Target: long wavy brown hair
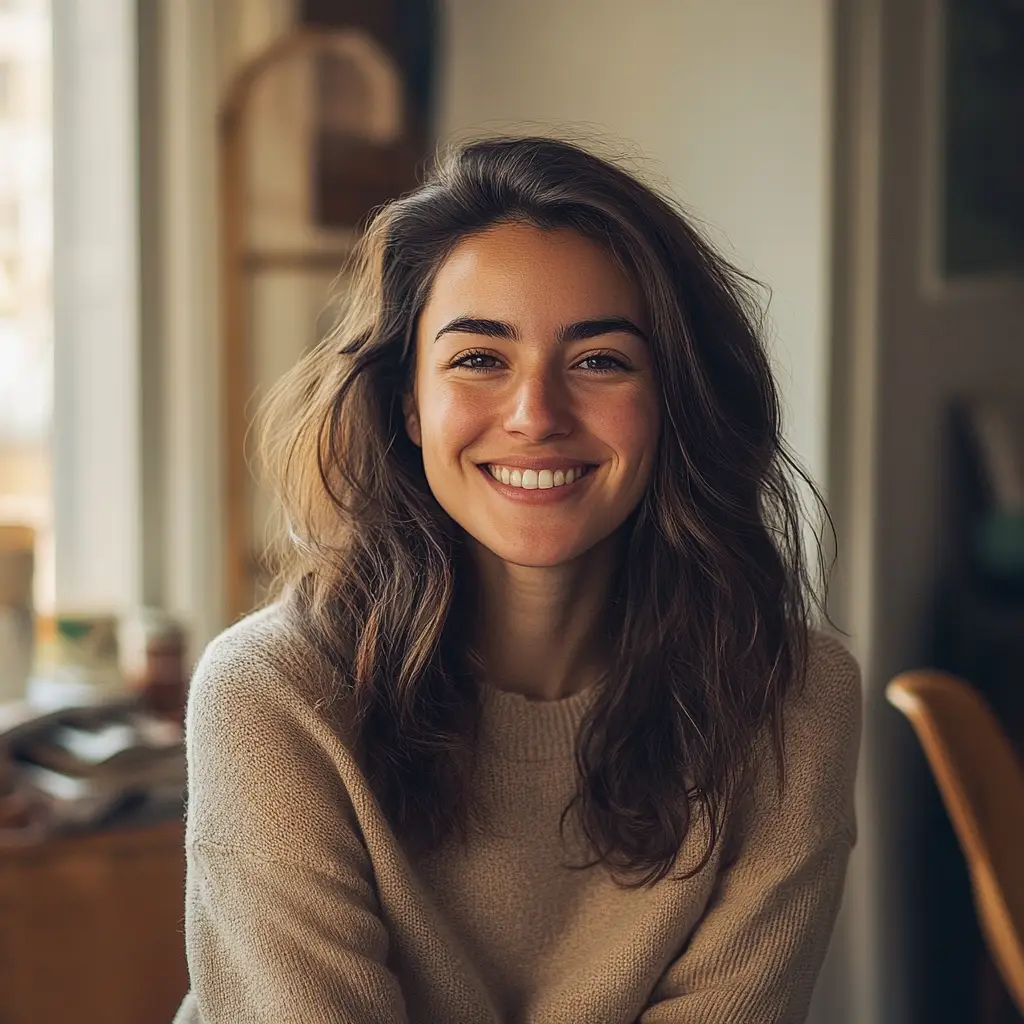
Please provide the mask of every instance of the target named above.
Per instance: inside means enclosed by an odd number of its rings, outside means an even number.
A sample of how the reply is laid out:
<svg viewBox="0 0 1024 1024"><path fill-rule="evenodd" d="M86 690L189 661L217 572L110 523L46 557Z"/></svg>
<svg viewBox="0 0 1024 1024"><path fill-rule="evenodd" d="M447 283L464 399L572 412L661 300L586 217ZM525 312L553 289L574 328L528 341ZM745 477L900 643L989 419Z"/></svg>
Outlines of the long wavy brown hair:
<svg viewBox="0 0 1024 1024"><path fill-rule="evenodd" d="M439 267L463 238L503 221L574 230L606 247L642 289L652 328L651 347L663 411L656 463L645 496L621 528L621 559L608 601L614 663L582 723L576 747L578 789L561 820L575 807L595 864L604 862L623 886L651 885L670 873L696 820L707 838L697 870L707 862L766 736L782 784L782 703L806 672L810 618L822 605L803 548L803 487L822 513L821 499L782 441L780 408L751 281L718 255L675 204L617 165L566 141L533 137L485 139L456 147L440 158L421 187L378 210L363 235L340 297L337 324L270 394L262 419L262 456L284 514L277 594L307 641L331 666L326 705L343 715L361 765L395 831L415 849L427 850L470 831L467 791L474 763L480 697L467 637L465 550L460 529L436 502L426 481L420 450L406 437L401 397L412 386L415 326Z"/></svg>

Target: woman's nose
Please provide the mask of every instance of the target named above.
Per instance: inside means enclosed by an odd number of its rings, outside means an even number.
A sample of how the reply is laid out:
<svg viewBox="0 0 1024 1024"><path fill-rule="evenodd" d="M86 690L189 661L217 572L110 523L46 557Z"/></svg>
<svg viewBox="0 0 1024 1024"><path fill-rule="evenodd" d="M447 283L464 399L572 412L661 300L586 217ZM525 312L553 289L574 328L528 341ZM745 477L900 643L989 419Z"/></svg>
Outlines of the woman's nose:
<svg viewBox="0 0 1024 1024"><path fill-rule="evenodd" d="M537 371L523 378L517 383L510 398L504 425L509 432L521 434L531 440L537 441L569 433L571 429L571 411L568 393L564 385L555 374Z"/></svg>

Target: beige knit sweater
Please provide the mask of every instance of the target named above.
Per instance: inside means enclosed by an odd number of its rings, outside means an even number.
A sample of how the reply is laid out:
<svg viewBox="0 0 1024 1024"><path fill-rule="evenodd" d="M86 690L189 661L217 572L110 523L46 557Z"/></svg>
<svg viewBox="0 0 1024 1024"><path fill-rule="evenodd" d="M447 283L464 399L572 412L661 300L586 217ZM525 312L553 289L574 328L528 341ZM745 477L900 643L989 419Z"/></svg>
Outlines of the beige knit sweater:
<svg viewBox="0 0 1024 1024"><path fill-rule="evenodd" d="M787 708L787 789L778 802L773 769L767 764L749 801L734 808L715 856L696 877L632 891L617 887L603 867L568 871L585 853L577 828L566 826L567 846L560 844L558 818L575 789L573 742L590 690L550 703L488 688L485 694L481 766L473 795L494 825L485 838L413 864L387 823L342 738L330 728L307 689L303 657L277 608L268 609L241 622L210 644L194 676L188 710L189 791L185 933L192 987L174 1024L382 1024L399 1021L462 1024L791 1024L802 1022L835 918L855 829L852 795L862 715L857 665L836 641L816 635L806 688ZM680 851L680 867L693 860L705 837L696 832Z"/></svg>

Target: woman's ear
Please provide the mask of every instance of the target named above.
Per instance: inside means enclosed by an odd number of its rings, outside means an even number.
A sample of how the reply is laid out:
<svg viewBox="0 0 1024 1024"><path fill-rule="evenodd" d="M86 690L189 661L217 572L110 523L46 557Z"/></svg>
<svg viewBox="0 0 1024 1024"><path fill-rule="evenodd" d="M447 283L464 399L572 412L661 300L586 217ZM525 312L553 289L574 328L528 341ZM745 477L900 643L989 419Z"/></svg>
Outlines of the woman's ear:
<svg viewBox="0 0 1024 1024"><path fill-rule="evenodd" d="M412 391L407 391L403 396L403 409L406 431L409 437L418 448L422 446L420 426L415 396Z"/></svg>

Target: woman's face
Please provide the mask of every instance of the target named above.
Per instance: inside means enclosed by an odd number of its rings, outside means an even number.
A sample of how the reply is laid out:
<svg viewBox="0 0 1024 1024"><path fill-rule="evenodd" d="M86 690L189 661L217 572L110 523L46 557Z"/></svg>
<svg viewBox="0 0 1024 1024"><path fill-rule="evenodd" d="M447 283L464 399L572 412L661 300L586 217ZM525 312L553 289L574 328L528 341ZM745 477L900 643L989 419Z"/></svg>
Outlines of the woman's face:
<svg viewBox="0 0 1024 1024"><path fill-rule="evenodd" d="M638 504L652 473L660 424L659 395L647 340L649 329L640 290L600 246L570 229L546 230L519 223L497 225L462 241L440 268L418 323L415 384L405 403L407 433L422 450L426 478L437 501L470 536L505 561L526 566L554 566L574 559L614 533Z"/></svg>

